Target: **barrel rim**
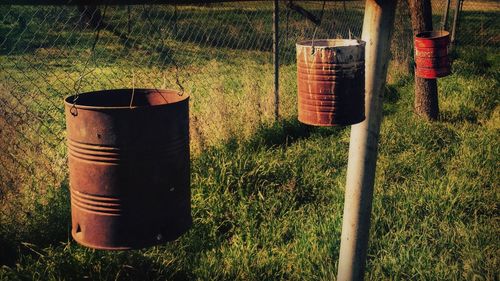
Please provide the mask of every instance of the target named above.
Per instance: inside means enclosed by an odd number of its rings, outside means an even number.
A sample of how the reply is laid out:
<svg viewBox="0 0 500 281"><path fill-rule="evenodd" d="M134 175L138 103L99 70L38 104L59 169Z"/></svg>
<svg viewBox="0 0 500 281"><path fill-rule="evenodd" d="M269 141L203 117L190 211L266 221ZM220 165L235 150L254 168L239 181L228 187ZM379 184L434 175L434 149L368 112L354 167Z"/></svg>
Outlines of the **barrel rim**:
<svg viewBox="0 0 500 281"><path fill-rule="evenodd" d="M356 39L316 39L314 40L303 40L299 41L296 43L296 47L312 47L321 49L342 48L346 48L360 46L364 47L366 44L366 42L362 40Z"/></svg>
<svg viewBox="0 0 500 281"><path fill-rule="evenodd" d="M74 107L78 109L103 110L133 109L142 108L160 107L165 106L176 104L185 101L189 99L189 94L185 93L179 94L182 92L178 91L169 89L140 88L131 89L130 88L123 88L119 89L111 89L101 90L86 92L74 95L67 96L64 100L65 105L68 107ZM118 92L123 92L125 91L130 93L134 92L134 95L143 95L147 94L154 93L173 95L176 97L173 102L169 102L165 100L165 103L153 105L137 105L111 106L89 105L84 105L73 102L77 96L81 98L82 96L95 95L104 95L112 93L116 94Z"/></svg>
<svg viewBox="0 0 500 281"><path fill-rule="evenodd" d="M415 35L415 38L418 40L434 40L444 38L448 36L449 36L449 32L444 30L439 30L435 31L424 31L419 33Z"/></svg>

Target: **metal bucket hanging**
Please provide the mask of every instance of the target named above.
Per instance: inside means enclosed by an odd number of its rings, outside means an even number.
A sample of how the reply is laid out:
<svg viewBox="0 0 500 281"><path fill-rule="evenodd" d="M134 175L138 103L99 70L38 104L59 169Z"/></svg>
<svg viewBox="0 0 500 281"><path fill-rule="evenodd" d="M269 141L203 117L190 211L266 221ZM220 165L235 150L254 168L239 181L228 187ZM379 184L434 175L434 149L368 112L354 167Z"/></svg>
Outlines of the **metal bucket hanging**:
<svg viewBox="0 0 500 281"><path fill-rule="evenodd" d="M192 223L190 200L190 168L188 95L179 96L177 91L144 89L124 89L92 92L78 95L75 103L75 96L68 97L65 101L70 188L71 192L72 236L78 243L91 248L111 250L121 250L145 247L163 243L177 238L188 230Z"/></svg>
<svg viewBox="0 0 500 281"><path fill-rule="evenodd" d="M298 107L298 118L300 122L311 125L320 126L341 126L355 124L365 120L364 99L365 84L364 71L365 42L360 40L342 39L326 39L324 40L313 40L302 41L296 44L297 52Z"/></svg>
<svg viewBox="0 0 500 281"><path fill-rule="evenodd" d="M431 79L448 76L451 72L451 64L448 56L449 32L445 31L428 31L417 34L414 39L415 49L415 62L416 66L415 71L417 77Z"/></svg>

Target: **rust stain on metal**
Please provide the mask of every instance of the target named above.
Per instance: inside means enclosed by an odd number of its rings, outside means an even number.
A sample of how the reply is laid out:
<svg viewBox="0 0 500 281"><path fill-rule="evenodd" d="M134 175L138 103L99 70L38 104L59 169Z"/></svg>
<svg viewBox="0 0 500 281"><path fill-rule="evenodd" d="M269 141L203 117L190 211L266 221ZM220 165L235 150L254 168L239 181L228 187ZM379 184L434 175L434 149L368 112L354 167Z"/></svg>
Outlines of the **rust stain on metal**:
<svg viewBox="0 0 500 281"><path fill-rule="evenodd" d="M321 39L313 42L309 40L297 43L297 70L298 92L298 118L300 122L311 125L320 126L342 126L355 124L365 120L364 99L365 84L364 71L364 58L365 42L358 40L336 39Z"/></svg>
<svg viewBox="0 0 500 281"><path fill-rule="evenodd" d="M449 34L447 31L428 31L417 34L414 39L415 49L415 62L416 66L415 71L417 77L432 79L448 76L451 72L451 64L448 56Z"/></svg>
<svg viewBox="0 0 500 281"><path fill-rule="evenodd" d="M74 96L65 99L69 172L71 196L72 226L72 235L77 242L87 247L109 250L121 250L148 247L178 238L189 229L192 223L190 199L189 107L187 94L180 97L176 91L141 89L125 89L93 92L79 95L76 106L73 104ZM129 105L134 91L133 106Z"/></svg>

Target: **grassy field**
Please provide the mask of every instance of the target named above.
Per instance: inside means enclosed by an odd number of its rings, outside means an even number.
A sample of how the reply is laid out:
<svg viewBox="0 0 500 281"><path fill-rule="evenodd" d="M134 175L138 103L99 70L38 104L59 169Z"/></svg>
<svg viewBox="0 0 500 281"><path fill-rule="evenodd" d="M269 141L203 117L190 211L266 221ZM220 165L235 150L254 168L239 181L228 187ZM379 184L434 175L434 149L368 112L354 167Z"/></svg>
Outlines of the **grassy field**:
<svg viewBox="0 0 500 281"><path fill-rule="evenodd" d="M0 81L2 88L0 97L3 107L0 123L1 153L13 155L14 160L2 163L1 177L16 176L19 180L3 181L0 209L0 280L109 280L333 280L337 269L350 128L315 128L302 125L296 120L295 66L292 61L281 66L282 121L272 123L272 66L269 53L259 47L244 49L231 45L222 48L206 44L201 47L195 39L169 43L182 45L182 52L176 52L179 62L192 62L191 55L198 54L194 67L188 63L182 65L183 84L191 95L192 187L193 227L186 235L171 243L147 249L122 252L108 252L86 249L76 244L70 236L70 205L64 158L64 123L61 98L69 93L83 66L80 57L87 54L85 48L92 40L92 32L81 32L78 39L68 32L58 40L57 33L42 32L43 36L35 36L36 41L27 36L21 42L32 43L33 48L20 48L13 52L2 49ZM413 81L411 76L392 68L384 99L384 119L381 130L367 268L366 280L500 280L500 175L498 171L500 155L500 54L496 47L466 45L455 53L452 76L438 80L441 115L440 120L429 124L413 115ZM114 86L125 81L128 88L135 76L137 86L175 86L170 67L162 68L155 65L137 65L149 54L151 62L161 60L162 53L147 53L157 46L127 51L116 34L104 30L99 50L98 67L82 86L83 90ZM12 28L7 21L0 26L2 35ZM59 46L45 46L43 42L64 42ZM185 21L196 20L194 16L186 12ZM20 89L13 87L13 81L22 81ZM64 54L65 44L74 47ZM21 94L26 100L12 99Z"/></svg>

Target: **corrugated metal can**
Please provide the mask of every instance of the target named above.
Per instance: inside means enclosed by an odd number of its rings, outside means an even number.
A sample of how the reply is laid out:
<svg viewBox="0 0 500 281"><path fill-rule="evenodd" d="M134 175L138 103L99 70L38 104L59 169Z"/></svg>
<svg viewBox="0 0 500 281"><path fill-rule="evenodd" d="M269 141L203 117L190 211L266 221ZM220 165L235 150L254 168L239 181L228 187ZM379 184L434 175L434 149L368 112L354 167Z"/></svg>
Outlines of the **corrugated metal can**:
<svg viewBox="0 0 500 281"><path fill-rule="evenodd" d="M77 95L66 98L65 103L69 173L71 197L72 225L72 235L77 242L91 248L110 250L121 250L139 248L160 244L177 238L188 230L192 223L190 200L189 106L187 93L181 96L177 91L145 89L122 89L92 92Z"/></svg>
<svg viewBox="0 0 500 281"><path fill-rule="evenodd" d="M320 39L303 41L296 43L297 53L298 106L298 118L300 122L311 125L320 126L340 126L356 124L365 119L364 101L365 81L364 77L365 65L364 57L365 53L365 42L360 40L340 39Z"/></svg>
<svg viewBox="0 0 500 281"><path fill-rule="evenodd" d="M415 72L417 77L431 79L448 76L451 72L451 64L448 55L449 36L449 32L445 31L427 31L417 34L414 39L415 49L415 66L416 64Z"/></svg>

